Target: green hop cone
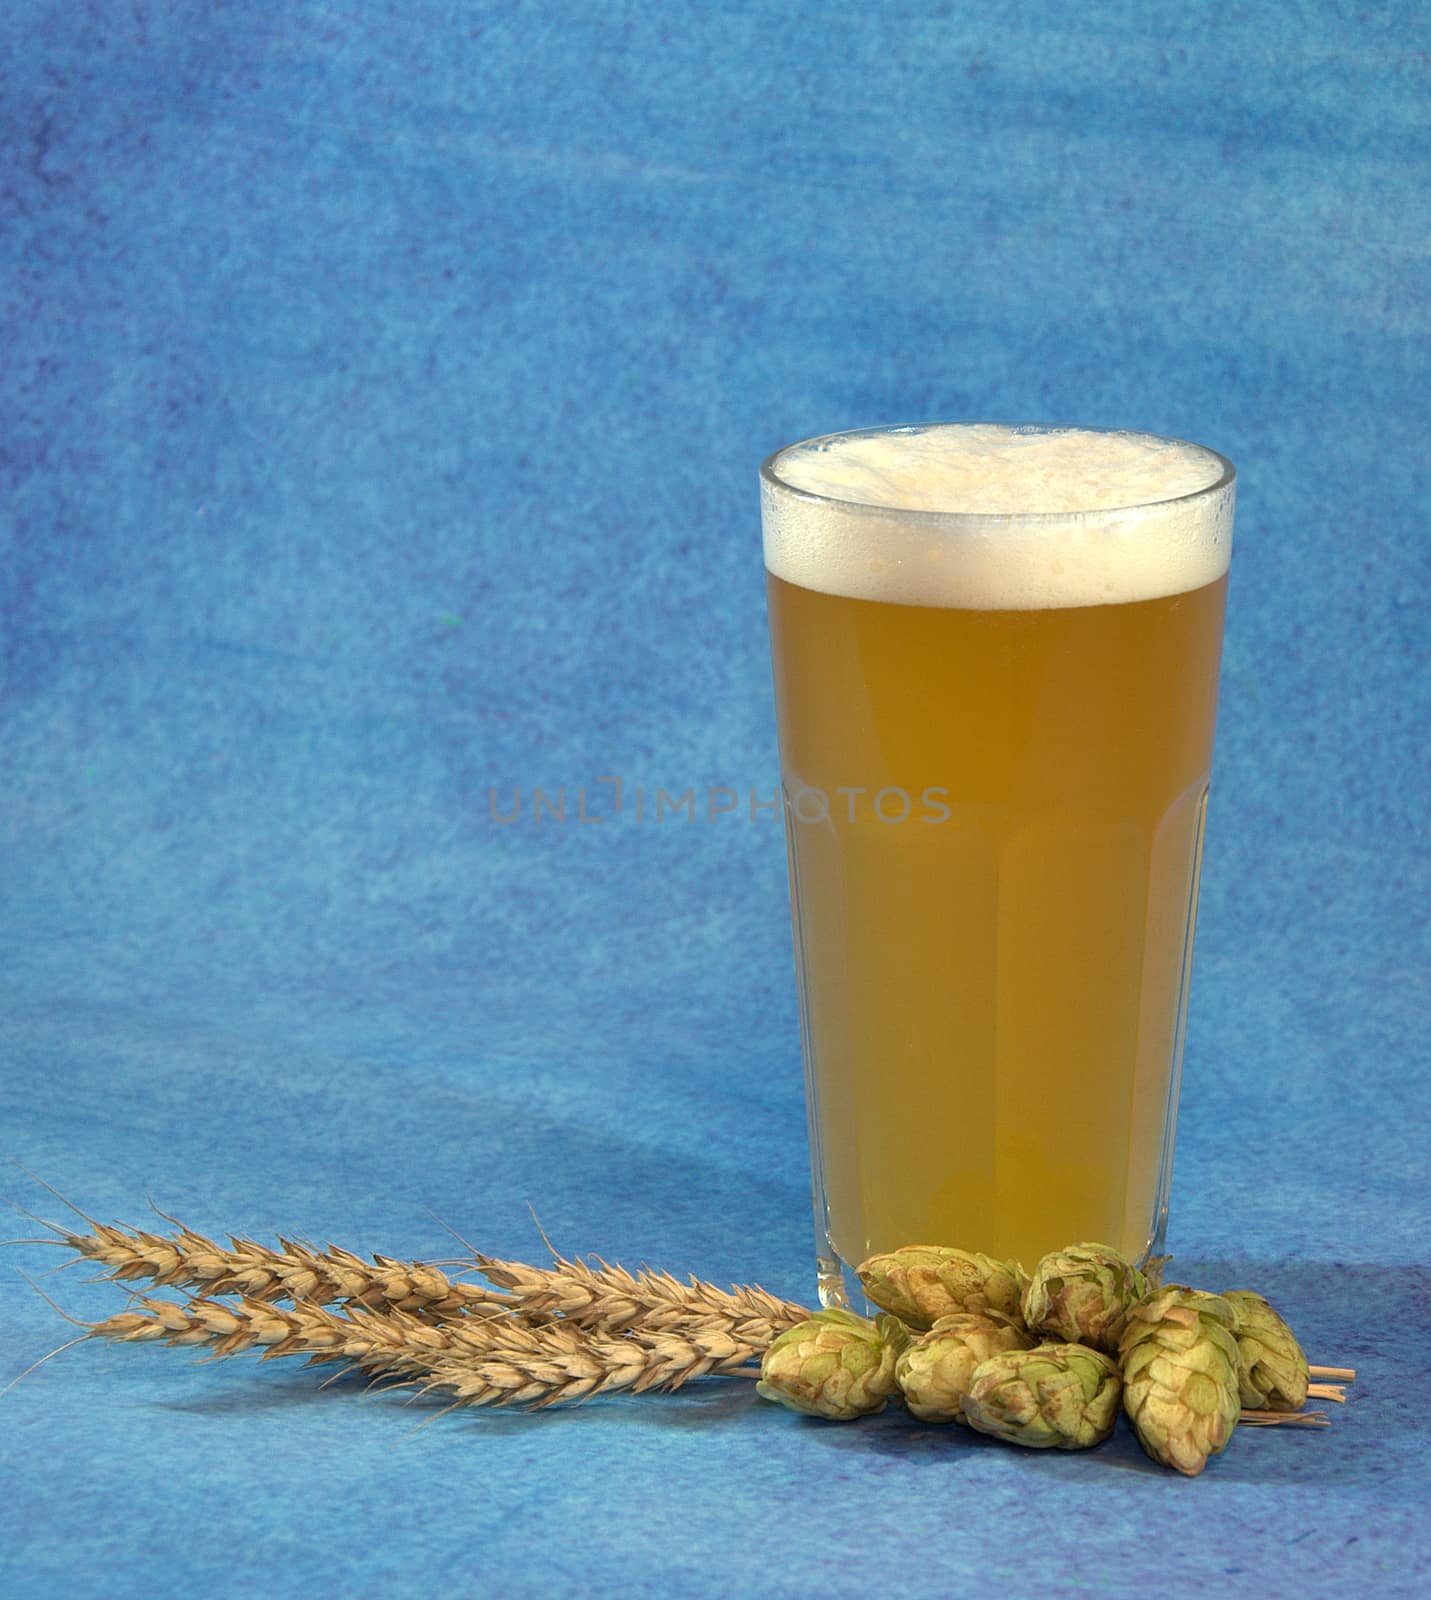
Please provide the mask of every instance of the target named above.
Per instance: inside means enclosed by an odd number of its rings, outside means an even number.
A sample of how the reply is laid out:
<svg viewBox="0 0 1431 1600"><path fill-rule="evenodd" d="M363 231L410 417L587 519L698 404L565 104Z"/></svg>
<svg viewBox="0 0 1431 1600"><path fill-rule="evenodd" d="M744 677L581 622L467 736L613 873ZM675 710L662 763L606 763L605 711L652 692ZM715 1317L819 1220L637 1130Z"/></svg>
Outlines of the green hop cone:
<svg viewBox="0 0 1431 1600"><path fill-rule="evenodd" d="M995 1311L1020 1324L1022 1320L1022 1295L1029 1279L1019 1263L999 1261L984 1255L942 1246L909 1246L869 1258L856 1269L868 1299L916 1330L929 1330L937 1319L957 1313Z"/></svg>
<svg viewBox="0 0 1431 1600"><path fill-rule="evenodd" d="M1235 1333L1239 1356L1240 1405L1247 1408L1292 1412L1301 1409L1307 1398L1309 1376L1307 1359L1292 1330L1265 1298L1252 1291L1229 1291L1222 1297L1232 1305L1236 1316Z"/></svg>
<svg viewBox="0 0 1431 1600"><path fill-rule="evenodd" d="M1120 1343L1124 1407L1147 1455L1192 1477L1201 1472L1208 1458L1222 1450L1230 1438L1240 1415L1239 1354L1234 1331L1237 1314L1226 1298L1171 1284L1151 1294L1130 1311Z"/></svg>
<svg viewBox="0 0 1431 1600"><path fill-rule="evenodd" d="M962 1422L961 1400L968 1391L975 1368L994 1355L1013 1350L1027 1350L1033 1343L1022 1328L998 1312L958 1313L938 1319L931 1331L925 1333L898 1357L896 1378L910 1414L927 1423Z"/></svg>
<svg viewBox="0 0 1431 1600"><path fill-rule="evenodd" d="M1109 1354L1116 1354L1128 1311L1148 1292L1145 1276L1108 1245L1084 1242L1047 1255L1036 1265L1023 1300L1023 1319L1030 1330L1052 1339L1085 1344Z"/></svg>
<svg viewBox="0 0 1431 1600"><path fill-rule="evenodd" d="M836 1420L848 1420L881 1411L896 1390L895 1368L898 1357L908 1343L909 1335L896 1318L882 1316L872 1322L845 1310L824 1310L778 1336L765 1351L757 1393L801 1413Z"/></svg>
<svg viewBox="0 0 1431 1600"><path fill-rule="evenodd" d="M976 1430L1027 1448L1090 1449L1109 1437L1115 1425L1122 1385L1116 1363L1107 1355L1075 1342L1010 1351L991 1357L976 1368L962 1406L964 1420Z"/></svg>

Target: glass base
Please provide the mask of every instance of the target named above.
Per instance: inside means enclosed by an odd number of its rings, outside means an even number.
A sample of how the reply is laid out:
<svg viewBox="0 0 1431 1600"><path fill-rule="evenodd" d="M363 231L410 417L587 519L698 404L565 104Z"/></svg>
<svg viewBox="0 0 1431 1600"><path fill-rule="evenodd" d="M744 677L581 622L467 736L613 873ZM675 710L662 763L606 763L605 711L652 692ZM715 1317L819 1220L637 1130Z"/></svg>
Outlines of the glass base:
<svg viewBox="0 0 1431 1600"><path fill-rule="evenodd" d="M868 1305L857 1277L853 1270L845 1267L835 1256L817 1256L817 1292L821 1308L850 1310L865 1316Z"/></svg>
<svg viewBox="0 0 1431 1600"><path fill-rule="evenodd" d="M816 1256L817 1294L821 1308L848 1310L867 1317L875 1316L881 1309L868 1300L854 1268L843 1263L830 1246L827 1239L820 1238ZM1133 1260L1133 1265L1144 1271L1151 1262L1159 1263L1167 1259L1164 1254L1168 1211L1165 1198L1158 1208L1152 1233L1145 1246ZM1097 1242L1070 1239L1067 1243ZM1024 1266L1030 1270L1036 1263L1024 1262Z"/></svg>

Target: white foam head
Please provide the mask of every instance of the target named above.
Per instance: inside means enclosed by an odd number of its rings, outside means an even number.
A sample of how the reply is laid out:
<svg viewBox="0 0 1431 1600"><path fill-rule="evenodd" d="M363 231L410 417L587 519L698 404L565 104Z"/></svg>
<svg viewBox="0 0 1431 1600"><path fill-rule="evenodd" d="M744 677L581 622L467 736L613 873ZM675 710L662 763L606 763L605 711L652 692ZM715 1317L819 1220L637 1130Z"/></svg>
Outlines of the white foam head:
<svg viewBox="0 0 1431 1600"><path fill-rule="evenodd" d="M1200 446L1139 433L1007 425L938 423L831 435L790 446L769 458L761 472L765 562L773 575L803 587L837 595L907 604L978 609L1039 609L1129 602L1191 591L1221 578L1230 561L1235 477L1230 462Z"/></svg>

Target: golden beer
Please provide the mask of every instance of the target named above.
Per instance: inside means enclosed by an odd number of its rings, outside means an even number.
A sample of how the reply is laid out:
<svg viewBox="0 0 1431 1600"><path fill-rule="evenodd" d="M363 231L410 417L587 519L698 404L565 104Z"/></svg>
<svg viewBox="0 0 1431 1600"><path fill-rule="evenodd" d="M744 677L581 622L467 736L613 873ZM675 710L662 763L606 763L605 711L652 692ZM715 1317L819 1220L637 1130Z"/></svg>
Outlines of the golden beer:
<svg viewBox="0 0 1431 1600"><path fill-rule="evenodd" d="M839 1267L908 1243L950 1243L1028 1262L1073 1239L1102 1239L1141 1259L1158 1244L1165 1205L1196 891L1212 748L1225 592L1231 485L1224 506L1182 509L1159 581L1122 556L1130 539L1157 538L1134 519L983 519L976 549L924 512L910 545L893 506L869 537L878 554L863 562L858 506L839 517L811 498L800 540L767 543L769 604L824 1296L839 1299ZM1212 539L1222 545L1186 561L1188 529ZM844 548L826 561L810 528ZM1083 603L1088 587L1115 591L1110 603ZM1204 479L1227 466L1205 451ZM825 578L840 593L790 579ZM961 585L960 563L985 575Z"/></svg>

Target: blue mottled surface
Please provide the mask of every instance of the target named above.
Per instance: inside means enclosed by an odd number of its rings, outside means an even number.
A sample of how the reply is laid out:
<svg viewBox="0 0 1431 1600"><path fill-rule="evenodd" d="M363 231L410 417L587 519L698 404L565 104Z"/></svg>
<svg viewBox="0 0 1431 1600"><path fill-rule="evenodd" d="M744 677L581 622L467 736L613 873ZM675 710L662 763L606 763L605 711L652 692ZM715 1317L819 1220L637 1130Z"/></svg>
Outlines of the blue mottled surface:
<svg viewBox="0 0 1431 1600"><path fill-rule="evenodd" d="M753 471L769 448L826 429L944 414L1125 425L1206 440L1240 464L1239 531L1171 1231L1180 1276L1266 1287L1320 1357L1363 1369L1330 1433L1247 1433L1194 1484L1152 1468L1125 1434L1092 1457L1021 1454L891 1417L843 1430L777 1413L736 1383L543 1415L432 1415L279 1367L87 1345L34 1372L0 1401L0 1571L7 1595L846 1594L907 1584L929 1594L1143 1593L1149 1580L1210 1593L1411 1596L1426 1587L1426 464L1427 12L1418 5L935 4L246 4L12 0L1 12L0 531L0 1146L100 1216L143 1220L146 1195L204 1230L293 1231L404 1255L454 1250L429 1210L498 1253L540 1255L528 1203L561 1247L811 1293L806 1158L781 835L772 816L637 823L633 788L773 790L776 771ZM24 1245L0 1261L3 1381L67 1332L21 1278L57 1255ZM586 787L622 775L627 809L600 825L492 821L487 789ZM104 1316L121 1297L70 1272L47 1285L75 1315ZM55 1207L18 1171L13 1198Z"/></svg>

